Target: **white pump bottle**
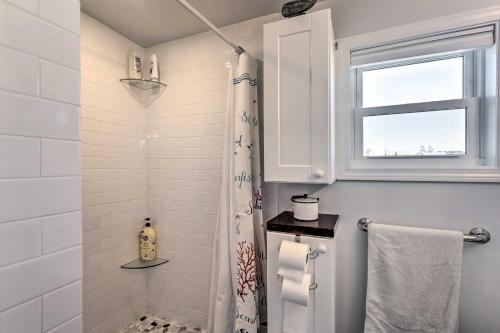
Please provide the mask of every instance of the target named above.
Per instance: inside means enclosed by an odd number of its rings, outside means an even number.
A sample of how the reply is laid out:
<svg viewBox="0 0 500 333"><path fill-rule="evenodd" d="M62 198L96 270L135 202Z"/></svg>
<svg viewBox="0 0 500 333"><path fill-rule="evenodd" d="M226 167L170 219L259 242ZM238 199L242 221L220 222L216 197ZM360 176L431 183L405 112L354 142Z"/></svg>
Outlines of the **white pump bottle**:
<svg viewBox="0 0 500 333"><path fill-rule="evenodd" d="M147 223L146 223L139 236L139 248L140 256L141 260L148 261L156 259L156 235L155 231L151 226L150 219L146 218Z"/></svg>
<svg viewBox="0 0 500 333"><path fill-rule="evenodd" d="M150 58L150 79L154 81L159 81L159 69L158 60L156 54L152 54Z"/></svg>

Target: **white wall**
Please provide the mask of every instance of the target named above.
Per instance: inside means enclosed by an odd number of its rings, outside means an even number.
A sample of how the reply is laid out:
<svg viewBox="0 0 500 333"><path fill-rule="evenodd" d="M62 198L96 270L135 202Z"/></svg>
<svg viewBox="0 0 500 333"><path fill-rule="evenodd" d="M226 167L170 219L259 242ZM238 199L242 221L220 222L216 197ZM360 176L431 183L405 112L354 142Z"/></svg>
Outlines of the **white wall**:
<svg viewBox="0 0 500 333"><path fill-rule="evenodd" d="M158 232L159 255L171 259L169 263L148 272L147 289L148 298L147 303L148 311L172 318L189 325L205 327L207 322L213 236L218 206L221 175L222 151L228 76L227 64L235 52L212 33L204 33L147 49L148 54L156 53L161 65L161 79L168 84L167 90L147 109L149 138L147 159L148 173L148 211ZM278 15L271 15L224 28L229 38L244 46L248 52L260 59L262 58L262 34L263 24L277 19Z"/></svg>
<svg viewBox="0 0 500 333"><path fill-rule="evenodd" d="M142 221L146 217L145 184L146 179L144 138L145 132L145 110L118 80L127 76L127 54L131 48L143 53L143 49L90 17L82 14L81 30L82 68L82 112L81 110L83 205L83 252L84 328L86 333L108 332L136 319L145 312L145 286L144 271L122 270L119 266L138 258L138 234L142 226Z"/></svg>
<svg viewBox="0 0 500 333"><path fill-rule="evenodd" d="M1 0L0 5L0 236L0 333L82 332L82 279L81 186L79 116L80 92L79 0L42 0L8 1Z"/></svg>
<svg viewBox="0 0 500 333"><path fill-rule="evenodd" d="M419 0L417 1L407 0L325 0L332 9L334 27L336 38L341 38L406 24L425 20L459 13L489 6L498 5L498 0Z"/></svg>

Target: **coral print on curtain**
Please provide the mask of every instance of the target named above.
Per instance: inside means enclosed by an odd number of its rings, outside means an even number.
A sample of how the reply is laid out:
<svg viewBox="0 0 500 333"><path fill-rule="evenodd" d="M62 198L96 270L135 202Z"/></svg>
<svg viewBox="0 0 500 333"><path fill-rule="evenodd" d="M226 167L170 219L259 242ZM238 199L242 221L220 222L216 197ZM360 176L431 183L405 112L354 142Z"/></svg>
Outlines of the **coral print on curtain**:
<svg viewBox="0 0 500 333"><path fill-rule="evenodd" d="M236 226L236 282L234 286L236 293L237 299L235 332L256 332L259 325L259 320L266 313L265 309L259 309L259 304L265 306L265 293L262 268L265 257L265 248L262 209L262 201L259 146L259 128L257 94L256 61L246 54L239 56L238 66L233 78L234 92L234 129L235 141L234 158L235 217L234 222Z"/></svg>

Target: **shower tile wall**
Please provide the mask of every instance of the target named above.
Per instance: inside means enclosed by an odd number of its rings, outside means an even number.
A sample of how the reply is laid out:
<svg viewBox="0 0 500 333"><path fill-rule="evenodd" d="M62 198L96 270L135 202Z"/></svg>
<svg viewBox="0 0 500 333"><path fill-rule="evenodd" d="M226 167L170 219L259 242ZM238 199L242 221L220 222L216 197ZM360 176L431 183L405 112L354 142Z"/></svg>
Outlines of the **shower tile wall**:
<svg viewBox="0 0 500 333"><path fill-rule="evenodd" d="M145 282L143 272L121 270L119 266L138 257L137 236L141 226L141 221L146 215L146 200L145 181L146 177L144 140L145 126L145 115L143 107L130 95L119 79L125 77L127 72L127 53L132 47L142 52L141 48L88 16L82 14L81 37L82 61L82 118L81 127L83 159L83 213L84 269L83 274L84 304L84 329L86 333L114 331L124 323L133 321L145 311Z"/></svg>
<svg viewBox="0 0 500 333"><path fill-rule="evenodd" d="M81 333L82 261L80 162L79 109L80 58L79 35L79 2L75 0L60 1L42 0L20 1L0 1L0 228L0 333L29 332L68 332ZM50 6L61 15L67 17L71 24L45 10Z"/></svg>
<svg viewBox="0 0 500 333"><path fill-rule="evenodd" d="M168 258L172 261L147 273L147 303L148 312L161 314L189 325L205 327L207 319L213 237L219 198L221 171L228 70L226 66L234 52L210 32L197 35L147 49L147 54L156 53L159 59L162 80L169 84L166 90L147 110L148 137L147 168L147 207L157 229L160 256ZM225 27L224 32L258 59L262 59L262 24L278 19L276 14ZM277 200L268 197L277 195L267 188L263 195L268 194L267 212L276 211L271 204Z"/></svg>

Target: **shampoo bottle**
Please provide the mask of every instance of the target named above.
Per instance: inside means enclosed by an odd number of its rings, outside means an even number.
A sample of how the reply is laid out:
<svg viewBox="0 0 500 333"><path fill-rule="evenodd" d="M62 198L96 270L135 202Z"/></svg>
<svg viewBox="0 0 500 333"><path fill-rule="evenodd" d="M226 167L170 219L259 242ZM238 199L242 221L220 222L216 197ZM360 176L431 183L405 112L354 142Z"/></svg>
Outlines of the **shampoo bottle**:
<svg viewBox="0 0 500 333"><path fill-rule="evenodd" d="M150 79L154 81L159 81L159 67L157 58L156 54L152 54L150 58Z"/></svg>
<svg viewBox="0 0 500 333"><path fill-rule="evenodd" d="M129 78L136 79L141 79L142 77L142 73L141 58L135 50L131 50L129 53Z"/></svg>
<svg viewBox="0 0 500 333"><path fill-rule="evenodd" d="M141 260L149 261L156 259L156 235L154 229L151 227L150 218L145 218L146 223L144 227L140 233L139 240L139 244L140 256Z"/></svg>

